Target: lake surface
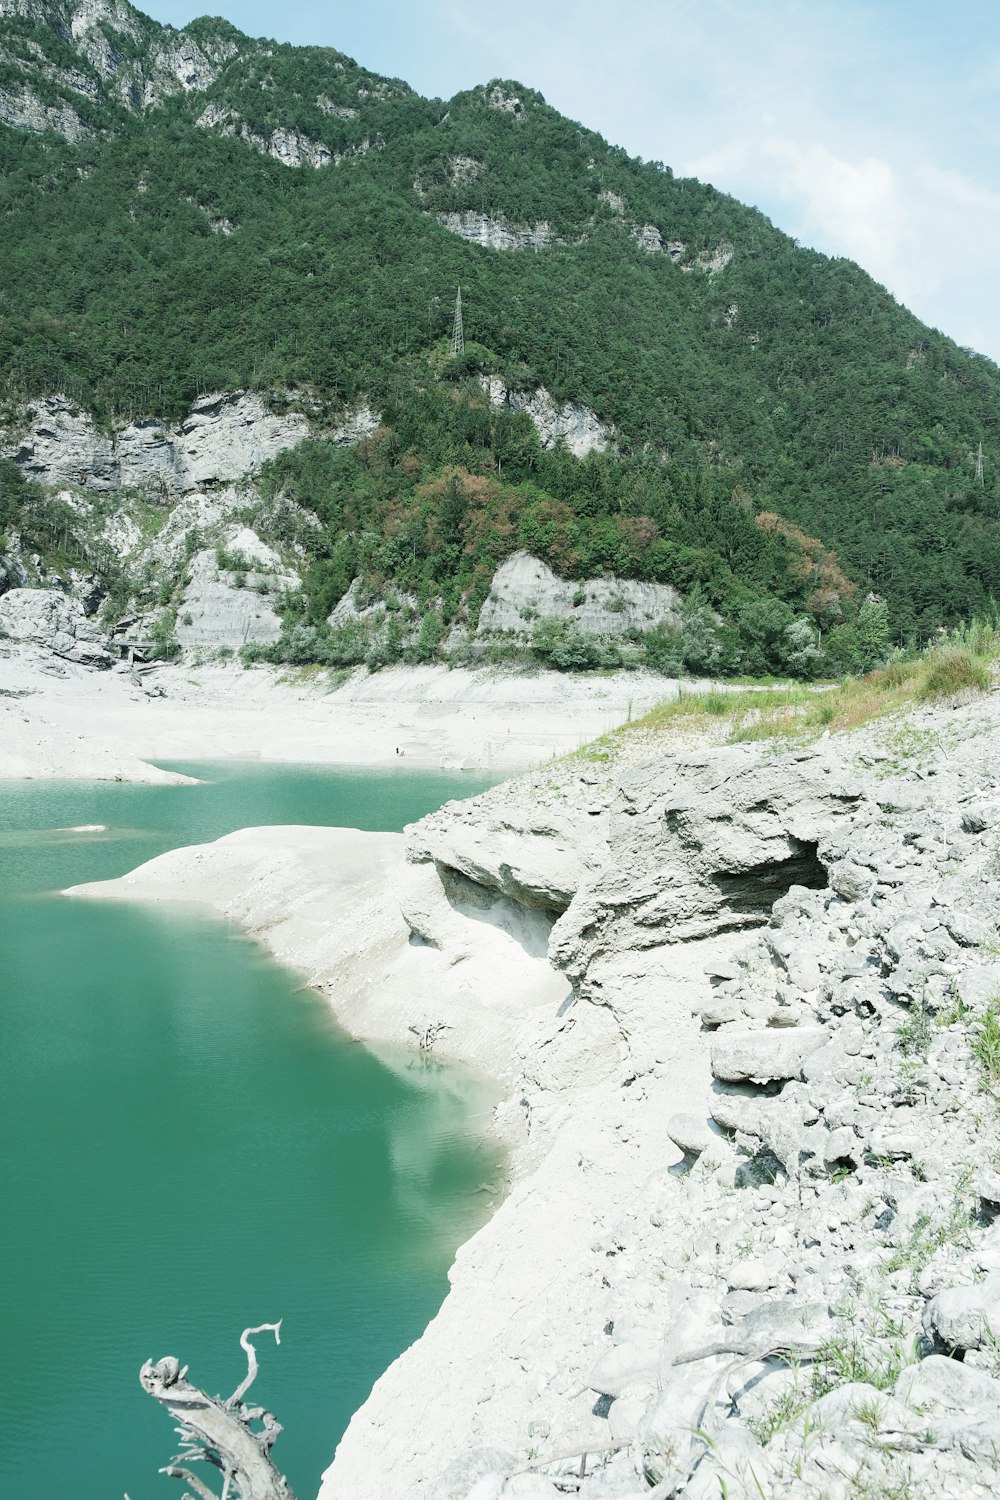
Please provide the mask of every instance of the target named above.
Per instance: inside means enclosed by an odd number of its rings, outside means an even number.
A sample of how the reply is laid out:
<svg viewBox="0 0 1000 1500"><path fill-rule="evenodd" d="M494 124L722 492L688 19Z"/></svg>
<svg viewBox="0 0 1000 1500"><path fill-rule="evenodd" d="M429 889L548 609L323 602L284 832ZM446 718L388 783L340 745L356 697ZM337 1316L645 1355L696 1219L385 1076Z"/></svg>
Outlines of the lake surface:
<svg viewBox="0 0 1000 1500"><path fill-rule="evenodd" d="M487 1133L493 1097L480 1079L407 1052L366 1052L337 1028L325 1003L224 923L169 909L68 900L52 893L73 883L116 876L166 849L260 823L321 823L388 831L489 783L472 775L184 764L175 768L207 779L197 788L0 782L0 1265L4 1303L0 1390L5 1430L0 1450L0 1494L11 1497L165 1500L183 1487L156 1474L175 1452L170 1419L138 1388L137 1373L144 1359L177 1354L198 1384L227 1396L246 1374L238 1339L243 1327L283 1318L282 1345L258 1339L262 1373L252 1391L286 1426L274 1453L301 1500L309 1500L349 1418L388 1363L420 1334L443 1300L453 1251L483 1220L502 1159ZM107 832L69 832L81 824L107 824Z"/></svg>

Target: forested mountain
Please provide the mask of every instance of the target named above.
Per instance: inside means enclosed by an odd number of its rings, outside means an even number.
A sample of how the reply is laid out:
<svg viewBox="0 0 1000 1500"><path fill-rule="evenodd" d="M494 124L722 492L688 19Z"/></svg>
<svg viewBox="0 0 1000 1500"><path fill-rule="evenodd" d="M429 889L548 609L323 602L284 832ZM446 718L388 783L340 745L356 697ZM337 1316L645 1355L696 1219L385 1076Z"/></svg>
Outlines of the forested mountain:
<svg viewBox="0 0 1000 1500"><path fill-rule="evenodd" d="M436 601L445 621L481 604L495 563L524 546L570 578L606 571L676 585L733 627L714 649L732 668L781 664L775 642L796 617L813 623L843 665L857 658L855 615L870 591L887 601L893 638L924 638L938 625L986 608L1000 590L1000 370L919 322L856 265L799 248L756 211L661 164L632 159L516 82L493 82L440 102L372 74L338 51L250 40L221 20L200 20L181 31L159 26L120 0L0 0L0 388L10 422L28 400L61 391L109 427L137 417L176 422L202 392L253 388L329 416L362 399L381 414L381 426L353 452L317 441L277 460L264 475L264 494L290 496L319 516L305 597L290 606L318 625L354 574ZM537 392L591 408L613 441L583 458L542 445L533 423L504 393ZM449 345L456 286L462 285L467 352L453 360ZM17 523L16 476L7 473L6 527Z"/></svg>

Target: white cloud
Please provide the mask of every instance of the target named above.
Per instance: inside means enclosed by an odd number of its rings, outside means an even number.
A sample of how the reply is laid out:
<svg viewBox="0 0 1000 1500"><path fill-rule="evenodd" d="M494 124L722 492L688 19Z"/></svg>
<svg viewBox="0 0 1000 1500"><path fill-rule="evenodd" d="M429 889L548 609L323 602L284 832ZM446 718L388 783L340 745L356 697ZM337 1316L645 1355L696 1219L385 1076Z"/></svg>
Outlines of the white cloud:
<svg viewBox="0 0 1000 1500"><path fill-rule="evenodd" d="M796 238L827 253L856 259L877 279L891 285L905 279L903 265L908 219L900 177L889 163L871 155L854 162L836 154L825 145L774 135L764 135L731 144L684 166L685 171L724 188L747 201L782 205L781 226Z"/></svg>
<svg viewBox="0 0 1000 1500"><path fill-rule="evenodd" d="M785 140L773 140L765 147L779 174L778 185L785 195L798 203L802 216L795 237L830 247L866 266L878 280L892 280L899 272L899 257L905 231L906 217L895 172L887 162L871 156L856 162L847 161L820 144L807 146Z"/></svg>

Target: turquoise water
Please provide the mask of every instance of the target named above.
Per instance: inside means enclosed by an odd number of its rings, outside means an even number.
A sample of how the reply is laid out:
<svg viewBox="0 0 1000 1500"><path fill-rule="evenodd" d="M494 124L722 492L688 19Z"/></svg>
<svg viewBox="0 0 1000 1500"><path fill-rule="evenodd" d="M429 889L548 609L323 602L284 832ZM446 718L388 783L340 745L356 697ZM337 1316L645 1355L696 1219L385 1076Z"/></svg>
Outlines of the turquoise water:
<svg viewBox="0 0 1000 1500"><path fill-rule="evenodd" d="M181 767L207 781L198 787L0 783L0 1256L5 1304L0 1396L6 1431L0 1449L0 1492L6 1498L164 1500L182 1487L155 1472L173 1453L170 1421L137 1385L142 1360L176 1353L199 1384L228 1395L246 1371L237 1336L248 1325L284 1318L282 1347L262 1347L262 1374L253 1390L286 1425L274 1454L302 1500L313 1495L339 1435L381 1371L420 1333L443 1299L452 1252L483 1218L487 1199L478 1188L499 1170L496 1148L485 1135L493 1099L479 1079L404 1052L373 1055L343 1036L323 1001L223 923L165 909L68 900L52 893L72 883L118 875L167 848L262 823L327 823L388 831L486 783L463 775L352 773L280 767ZM108 824L105 833L68 833L79 824Z"/></svg>

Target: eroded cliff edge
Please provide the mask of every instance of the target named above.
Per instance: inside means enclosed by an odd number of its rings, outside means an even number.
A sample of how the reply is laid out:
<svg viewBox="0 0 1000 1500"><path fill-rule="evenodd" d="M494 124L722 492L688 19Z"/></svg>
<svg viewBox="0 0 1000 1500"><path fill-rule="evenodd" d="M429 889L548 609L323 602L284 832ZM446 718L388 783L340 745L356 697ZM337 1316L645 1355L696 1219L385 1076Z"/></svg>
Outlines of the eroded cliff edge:
<svg viewBox="0 0 1000 1500"><path fill-rule="evenodd" d="M999 708L994 697L798 751L746 745L601 765L578 759L443 809L397 838L332 830L257 830L158 860L101 894L208 899L306 970L358 1035L398 1039L439 1025L437 1046L493 1072L509 1089L497 1121L513 1143L511 1189L485 1228L458 1253L448 1299L425 1335L384 1374L346 1432L322 1489L323 1500L396 1495L418 1500L667 1495L991 1494L999 1441L995 1347L1000 1324L998 1129L992 1051L1000 983L996 920Z"/></svg>

